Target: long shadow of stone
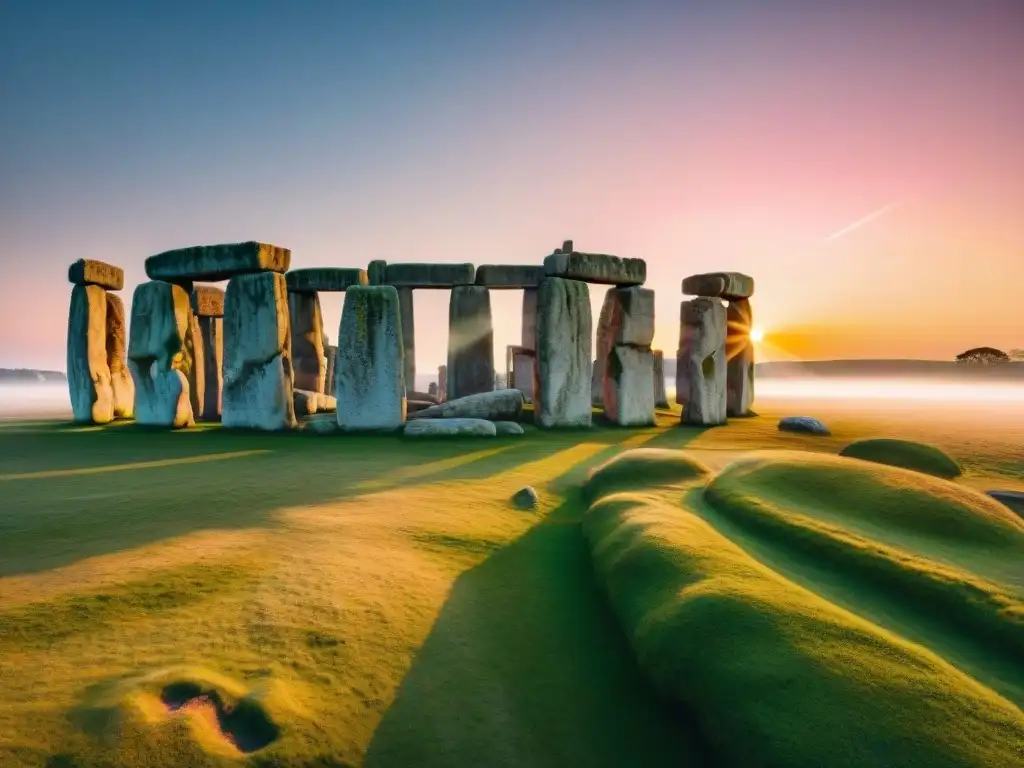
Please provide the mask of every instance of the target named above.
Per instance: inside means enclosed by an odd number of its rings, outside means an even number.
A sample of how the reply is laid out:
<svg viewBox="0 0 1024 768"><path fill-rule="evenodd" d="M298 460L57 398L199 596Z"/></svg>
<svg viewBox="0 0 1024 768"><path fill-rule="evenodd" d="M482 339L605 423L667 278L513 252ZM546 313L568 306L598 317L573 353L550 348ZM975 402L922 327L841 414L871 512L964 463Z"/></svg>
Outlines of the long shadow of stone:
<svg viewBox="0 0 1024 768"><path fill-rule="evenodd" d="M583 508L578 492L524 536L460 577L372 740L365 761L372 768L416 766L553 766L702 765L704 751L691 721L681 711L656 697L640 674L624 638L594 584L589 555L578 524Z"/></svg>

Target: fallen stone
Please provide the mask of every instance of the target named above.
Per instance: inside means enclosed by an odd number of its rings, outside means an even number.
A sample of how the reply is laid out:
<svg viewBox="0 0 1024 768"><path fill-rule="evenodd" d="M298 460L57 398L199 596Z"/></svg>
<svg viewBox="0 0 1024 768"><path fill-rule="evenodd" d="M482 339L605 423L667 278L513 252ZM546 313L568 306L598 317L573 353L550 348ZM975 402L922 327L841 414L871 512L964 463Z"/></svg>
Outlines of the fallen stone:
<svg viewBox="0 0 1024 768"><path fill-rule="evenodd" d="M67 341L67 377L73 417L76 422L84 423L107 424L114 419L114 398L108 361L107 342L107 320L108 304L106 291L101 286L76 284L71 291Z"/></svg>
<svg viewBox="0 0 1024 768"><path fill-rule="evenodd" d="M188 342L191 332L192 315L187 292L181 286L161 281L152 281L138 285L133 295L131 321L129 328L128 363L135 386L134 420L141 425L176 428L194 425L194 414L190 397L188 373L193 370L192 347Z"/></svg>
<svg viewBox="0 0 1024 768"><path fill-rule="evenodd" d="M193 313L200 318L207 317L222 318L224 314L224 291L218 287L205 285L193 286L191 293L191 305Z"/></svg>
<svg viewBox="0 0 1024 768"><path fill-rule="evenodd" d="M398 293L402 332L404 376L407 388L415 387L415 334L414 303L413 290L409 288L398 288ZM407 391L407 398L411 397Z"/></svg>
<svg viewBox="0 0 1024 768"><path fill-rule="evenodd" d="M524 400L523 393L516 389L501 389L467 396L446 401L416 413L416 418L462 418L483 419L493 421L517 421L523 412Z"/></svg>
<svg viewBox="0 0 1024 768"><path fill-rule="evenodd" d="M646 279L646 263L643 259L619 257L610 255L573 252L555 252L544 259L544 272L547 277L557 277L590 283L623 286L642 285Z"/></svg>
<svg viewBox="0 0 1024 768"><path fill-rule="evenodd" d="M493 423L484 419L461 418L454 418L450 419L430 419L409 421L405 426L403 434L407 437L467 437L471 436L492 437L496 435L496 429Z"/></svg>
<svg viewBox="0 0 1024 768"><path fill-rule="evenodd" d="M318 292L344 292L350 285L365 285L369 283L367 271L356 268L345 268L322 267L318 268L306 268L287 271L285 276L288 291L309 293Z"/></svg>
<svg viewBox="0 0 1024 768"><path fill-rule="evenodd" d="M367 270L368 285L381 285L385 284L387 262L383 260L374 260L369 263Z"/></svg>
<svg viewBox="0 0 1024 768"><path fill-rule="evenodd" d="M479 393L491 392L494 388L493 328L489 290L483 286L455 286L451 291L449 311L449 335L447 369L447 398L453 399Z"/></svg>
<svg viewBox="0 0 1024 768"><path fill-rule="evenodd" d="M436 405L434 401L430 400L410 399L407 398L407 408L406 406L407 419L413 418L415 414L417 414Z"/></svg>
<svg viewBox="0 0 1024 768"><path fill-rule="evenodd" d="M291 346L292 364L294 371L294 385L296 389L319 393L325 392L327 373L327 360L323 343L324 336L321 304L317 293L288 292L288 301L291 329Z"/></svg>
<svg viewBox="0 0 1024 768"><path fill-rule="evenodd" d="M205 376L203 406L201 412L201 420L211 422L221 421L223 382L222 378L223 358L223 317L199 316L198 321L204 356L204 372Z"/></svg>
<svg viewBox="0 0 1024 768"><path fill-rule="evenodd" d="M384 284L398 287L448 289L458 286L473 285L475 278L475 266L469 263L450 264L446 263L401 263L386 265Z"/></svg>
<svg viewBox="0 0 1024 768"><path fill-rule="evenodd" d="M815 418L809 417L798 416L796 417L787 417L783 418L779 421L778 428L780 431L823 436L827 436L832 435L830 431L822 422Z"/></svg>
<svg viewBox="0 0 1024 768"><path fill-rule="evenodd" d="M339 342L335 373L335 395L338 403L337 418L339 426L346 431L398 429L406 420L406 398L403 363L403 346L398 292L393 286L353 286L347 289L338 336Z"/></svg>
<svg viewBox="0 0 1024 768"><path fill-rule="evenodd" d="M649 426L655 423L655 404L653 375L655 362L649 348L626 345L615 345L610 356L602 394L605 417L619 426Z"/></svg>
<svg viewBox="0 0 1024 768"><path fill-rule="evenodd" d="M281 273L286 272L290 265L291 253L289 249L252 241L240 243L197 246L167 251L147 258L145 262L146 275L152 280L176 281L181 280L204 282L219 282L239 275L264 272Z"/></svg>
<svg viewBox="0 0 1024 768"><path fill-rule="evenodd" d="M701 426L719 425L726 423L726 308L718 299L703 297L681 303L681 334L679 356L677 367L677 398L684 398L682 420L685 424Z"/></svg>
<svg viewBox="0 0 1024 768"><path fill-rule="evenodd" d="M731 417L745 417L750 415L754 398L755 384L755 364L754 347L749 336L752 325L752 312L749 301L744 298L730 301L727 311L727 337L726 341L727 369L727 415Z"/></svg>
<svg viewBox="0 0 1024 768"><path fill-rule="evenodd" d="M290 319L286 284L284 275L274 272L233 276L228 284L225 298L222 421L224 427L276 431L292 429L297 425L294 410Z"/></svg>
<svg viewBox="0 0 1024 768"><path fill-rule="evenodd" d="M493 289L536 289L544 277L544 267L536 265L479 265L476 270L475 284Z"/></svg>
<svg viewBox="0 0 1024 768"><path fill-rule="evenodd" d="M665 409L669 408L669 404L666 391L663 351L659 350L652 350L654 370L654 379L655 407Z"/></svg>
<svg viewBox="0 0 1024 768"><path fill-rule="evenodd" d="M301 418L326 411L324 399L326 397L320 393L296 389L293 392L293 399L295 414L296 418Z"/></svg>
<svg viewBox="0 0 1024 768"><path fill-rule="evenodd" d="M430 392L428 386L428 392L421 392L413 390L407 390L407 398L415 399L416 400L429 402L436 404L440 402L436 394ZM436 390L436 385L432 384L431 386Z"/></svg>
<svg viewBox="0 0 1024 768"><path fill-rule="evenodd" d="M324 394L320 394L320 412L329 412L334 413L337 409L337 402L335 396Z"/></svg>
<svg viewBox="0 0 1024 768"><path fill-rule="evenodd" d="M1024 492L1005 490L988 490L985 494L998 501L1020 516L1024 518Z"/></svg>
<svg viewBox="0 0 1024 768"><path fill-rule="evenodd" d="M532 509L536 507L539 501L537 492L531 486L526 486L515 493L511 499L514 506L520 509Z"/></svg>
<svg viewBox="0 0 1024 768"><path fill-rule="evenodd" d="M592 316L588 285L584 282L553 277L543 280L538 292L536 378L534 388L534 410L536 423L543 428L562 427L590 427L592 422L591 383L593 366L591 356L592 340Z"/></svg>
<svg viewBox="0 0 1024 768"><path fill-rule="evenodd" d="M720 298L732 301L738 299L750 298L754 292L754 282L753 278L740 273L730 272L721 272L695 275L685 278L682 283L682 294L704 297Z"/></svg>
<svg viewBox="0 0 1024 768"><path fill-rule="evenodd" d="M303 420L301 427L302 431L320 435L329 435L340 434L341 430L333 413L321 413L309 417Z"/></svg>
<svg viewBox="0 0 1024 768"><path fill-rule="evenodd" d="M113 415L113 419L131 419L134 415L135 386L127 362L127 324L124 306L120 297L111 293L106 293L106 351L107 363L110 373Z"/></svg>
<svg viewBox="0 0 1024 768"><path fill-rule="evenodd" d="M68 273L69 282L81 286L91 285L114 291L122 290L124 285L124 274L123 269L101 261L95 260L80 259L70 265Z"/></svg>
<svg viewBox="0 0 1024 768"><path fill-rule="evenodd" d="M497 435L502 436L520 436L526 434L521 424L513 421L493 421Z"/></svg>

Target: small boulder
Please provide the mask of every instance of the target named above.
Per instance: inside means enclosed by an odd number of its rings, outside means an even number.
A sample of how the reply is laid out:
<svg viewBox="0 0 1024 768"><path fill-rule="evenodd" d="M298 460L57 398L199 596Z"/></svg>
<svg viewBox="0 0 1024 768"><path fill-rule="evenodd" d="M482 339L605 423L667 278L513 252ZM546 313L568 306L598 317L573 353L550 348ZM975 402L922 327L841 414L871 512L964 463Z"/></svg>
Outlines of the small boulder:
<svg viewBox="0 0 1024 768"><path fill-rule="evenodd" d="M512 502L518 509L532 509L536 507L539 501L537 493L534 488L530 486L526 486L515 493L512 497Z"/></svg>
<svg viewBox="0 0 1024 768"><path fill-rule="evenodd" d="M409 421L404 428L404 435L408 437L470 437L474 436L487 437L492 437L496 435L496 429L493 423L484 419L464 418L449 418L447 419L422 419Z"/></svg>
<svg viewBox="0 0 1024 768"><path fill-rule="evenodd" d="M786 417L780 420L777 428L781 431L822 436L830 436L831 432L822 422L817 419L810 417L798 416L796 417Z"/></svg>
<svg viewBox="0 0 1024 768"><path fill-rule="evenodd" d="M311 416L303 420L301 428L303 432L306 432L319 435L332 435L341 433L341 428L338 424L334 413L323 413Z"/></svg>
<svg viewBox="0 0 1024 768"><path fill-rule="evenodd" d="M500 436L504 435L509 436L520 436L524 434L524 430L520 423L512 421L496 421L492 423L495 425L496 434Z"/></svg>
<svg viewBox="0 0 1024 768"><path fill-rule="evenodd" d="M458 418L481 419L492 421L515 421L521 416L524 404L524 394L518 389L504 389L474 394L450 400L426 408L414 414L417 419L449 419Z"/></svg>

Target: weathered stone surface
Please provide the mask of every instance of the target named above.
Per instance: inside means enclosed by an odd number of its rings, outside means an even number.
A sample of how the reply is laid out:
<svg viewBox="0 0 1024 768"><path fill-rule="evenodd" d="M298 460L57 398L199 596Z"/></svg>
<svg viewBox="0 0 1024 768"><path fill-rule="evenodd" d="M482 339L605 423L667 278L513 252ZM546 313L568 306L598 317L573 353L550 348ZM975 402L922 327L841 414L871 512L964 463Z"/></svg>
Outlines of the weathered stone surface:
<svg viewBox="0 0 1024 768"><path fill-rule="evenodd" d="M131 321L129 329L128 364L135 386L135 421L141 425L180 428L192 425L194 421L188 378L194 366L190 341L192 316L188 293L180 286L160 281L152 281L138 285L133 295Z"/></svg>
<svg viewBox="0 0 1024 768"><path fill-rule="evenodd" d="M655 404L656 408L669 408L666 389L663 352L660 350L652 350L654 371L654 390Z"/></svg>
<svg viewBox="0 0 1024 768"><path fill-rule="evenodd" d="M535 265L479 265L476 270L475 284L493 289L536 289L545 275L543 266Z"/></svg>
<svg viewBox="0 0 1024 768"><path fill-rule="evenodd" d="M727 337L726 341L727 369L727 415L734 417L744 417L750 415L754 398L755 382L755 362L754 347L749 334L752 327L752 311L749 300L743 299L731 300L727 309Z"/></svg>
<svg viewBox="0 0 1024 768"><path fill-rule="evenodd" d="M596 350L592 388L592 402L595 406L605 403L605 389L608 384L608 368L613 349L617 345L630 345L648 349L654 337L654 290L639 287L607 289L598 322Z"/></svg>
<svg viewBox="0 0 1024 768"><path fill-rule="evenodd" d="M534 349L517 346L508 346L506 354L506 364L507 370L511 371L511 388L521 390L526 402L531 402L533 397L535 357Z"/></svg>
<svg viewBox="0 0 1024 768"><path fill-rule="evenodd" d="M117 419L131 419L134 414L134 382L127 366L127 324L124 306L120 297L111 293L106 293L106 355L111 381L113 417Z"/></svg>
<svg viewBox="0 0 1024 768"><path fill-rule="evenodd" d="M588 286L585 282L556 278L547 278L541 284L538 295L536 380L534 386L534 402L535 422L542 427L587 427L591 426L592 328L592 316Z"/></svg>
<svg viewBox="0 0 1024 768"><path fill-rule="evenodd" d="M428 288L442 289L472 285L475 279L475 266L468 263L451 264L445 263L400 263L386 265L384 282L395 287Z"/></svg>
<svg viewBox="0 0 1024 768"><path fill-rule="evenodd" d="M321 413L309 417L303 420L301 429L304 432L323 436L340 434L341 430L333 413Z"/></svg>
<svg viewBox="0 0 1024 768"><path fill-rule="evenodd" d="M521 424L514 421L493 421L497 435L502 436L520 436L525 433Z"/></svg>
<svg viewBox="0 0 1024 768"><path fill-rule="evenodd" d="M252 241L239 243L196 246L168 251L146 258L145 271L151 280L216 282L229 279L238 275L266 272L281 273L286 272L290 265L291 253L289 249Z"/></svg>
<svg viewBox="0 0 1024 768"><path fill-rule="evenodd" d="M337 406L336 398L332 395L322 394L320 397L320 412L329 412L333 413L336 412Z"/></svg>
<svg viewBox="0 0 1024 768"><path fill-rule="evenodd" d="M493 330L489 289L478 286L455 286L451 292L449 314L449 338L447 368L447 399L454 399L477 393L493 391L494 385Z"/></svg>
<svg viewBox="0 0 1024 768"><path fill-rule="evenodd" d="M545 276L558 277L598 284L607 284L621 286L642 285L646 279L646 263L643 259L618 257L610 255L574 252L556 252L546 257L544 261Z"/></svg>
<svg viewBox="0 0 1024 768"><path fill-rule="evenodd" d="M726 308L719 299L703 297L681 303L681 333L679 363L677 374L677 397L686 398L681 419L685 424L708 426L726 423Z"/></svg>
<svg viewBox="0 0 1024 768"><path fill-rule="evenodd" d="M201 318L206 317L221 318L224 314L224 290L215 286L199 285L192 288L190 297L193 314Z"/></svg>
<svg viewBox="0 0 1024 768"><path fill-rule="evenodd" d="M521 346L527 349L536 351L537 347L537 305L538 289L524 289L523 295L521 337Z"/></svg>
<svg viewBox="0 0 1024 768"><path fill-rule="evenodd" d="M517 389L502 389L449 400L415 414L417 418L467 418L484 419L494 421L501 420L516 421L521 416L524 404L523 393Z"/></svg>
<svg viewBox="0 0 1024 768"><path fill-rule="evenodd" d="M74 421L85 423L106 424L114 419L114 399L108 362L107 341L107 317L108 305L106 292L100 285L75 285L71 291L67 341L67 377Z"/></svg>
<svg viewBox="0 0 1024 768"><path fill-rule="evenodd" d="M306 293L288 292L288 304L290 316L292 365L294 370L294 385L296 389L320 393L325 393L327 373L327 360L323 344L324 337L321 305L318 293Z"/></svg>
<svg viewBox="0 0 1024 768"><path fill-rule="evenodd" d="M392 286L351 286L346 292L338 337L339 343L335 374L335 395L337 399L337 421L342 430L387 430L400 428L406 417L406 398L403 359L403 346L398 291Z"/></svg>
<svg viewBox="0 0 1024 768"><path fill-rule="evenodd" d="M602 405L603 397L603 388L604 366L599 365L599 360L595 359L592 364L593 366L591 380L591 398L592 406L599 407Z"/></svg>
<svg viewBox="0 0 1024 768"><path fill-rule="evenodd" d="M221 421L223 380L222 379L224 335L222 317L200 316L198 322L203 345L205 382L203 404L200 417L203 421L214 422Z"/></svg>
<svg viewBox="0 0 1024 768"><path fill-rule="evenodd" d="M438 369L438 399L441 403L447 399L447 365L441 365Z"/></svg>
<svg viewBox="0 0 1024 768"><path fill-rule="evenodd" d="M415 388L415 321L413 288L397 288L398 293L402 332L404 373L407 389ZM407 393L407 398L411 396Z"/></svg>
<svg viewBox="0 0 1024 768"><path fill-rule="evenodd" d="M122 268L97 260L80 259L70 265L68 273L69 282L81 286L93 285L109 290L118 291L124 288L124 273Z"/></svg>
<svg viewBox="0 0 1024 768"><path fill-rule="evenodd" d="M438 395L438 386L437 382L430 382L428 385L428 389L427 393L431 399L435 402L440 402Z"/></svg>
<svg viewBox="0 0 1024 768"><path fill-rule="evenodd" d="M285 274L287 287L289 292L344 292L350 285L366 285L370 283L366 271L358 268L344 268L320 267L291 270Z"/></svg>
<svg viewBox="0 0 1024 768"><path fill-rule="evenodd" d="M403 434L407 437L470 437L474 436L487 437L492 437L496 435L496 429L493 423L484 419L462 418L454 418L452 419L430 419L409 421L405 426Z"/></svg>
<svg viewBox="0 0 1024 768"><path fill-rule="evenodd" d="M284 275L274 272L233 276L228 284L225 298L222 422L226 428L244 428L274 431L293 429L296 425L293 397L294 381L291 352L291 332L287 290ZM316 333L317 342L322 338Z"/></svg>
<svg viewBox="0 0 1024 768"><path fill-rule="evenodd" d="M532 509L536 507L538 503L538 495L534 488L526 486L515 493L511 499L513 504L520 509Z"/></svg>
<svg viewBox="0 0 1024 768"><path fill-rule="evenodd" d="M187 369L183 368L189 388L189 397L193 418L199 418L205 406L205 391L206 381L204 340L199 320L192 311L190 305L188 325L184 340L186 357L191 363Z"/></svg>
<svg viewBox="0 0 1024 768"><path fill-rule="evenodd" d="M785 417L780 420L778 426L778 430L789 432L822 436L827 436L831 435L830 430L818 419L811 417L798 416L796 417Z"/></svg>
<svg viewBox="0 0 1024 768"><path fill-rule="evenodd" d="M437 404L432 400L410 399L409 400L407 395L406 407L407 419L412 419L415 414L432 407Z"/></svg>
<svg viewBox="0 0 1024 768"><path fill-rule="evenodd" d="M610 355L603 387L602 401L606 418L620 426L649 426L655 423L655 405L653 376L654 368L654 358L649 348L626 345L616 345Z"/></svg>
<svg viewBox="0 0 1024 768"><path fill-rule="evenodd" d="M369 263L367 270L368 285L381 285L385 284L387 263L383 260L374 260Z"/></svg>
<svg viewBox="0 0 1024 768"><path fill-rule="evenodd" d="M337 352L337 346L331 345L326 345L325 350L326 366L325 385L324 390L325 394L329 394L333 397L333 393L335 390L334 383Z"/></svg>
<svg viewBox="0 0 1024 768"><path fill-rule="evenodd" d="M301 418L326 411L326 396L320 393L296 389L293 392L293 398L295 414L296 418Z"/></svg>
<svg viewBox="0 0 1024 768"><path fill-rule="evenodd" d="M421 392L414 390L407 390L407 398L430 402L436 404L440 402L435 393L431 393L428 386L428 392Z"/></svg>
<svg viewBox="0 0 1024 768"><path fill-rule="evenodd" d="M752 277L740 273L730 272L720 272L695 275L685 278L682 283L682 292L687 295L717 298L729 300L742 299L751 297L754 292L754 281Z"/></svg>

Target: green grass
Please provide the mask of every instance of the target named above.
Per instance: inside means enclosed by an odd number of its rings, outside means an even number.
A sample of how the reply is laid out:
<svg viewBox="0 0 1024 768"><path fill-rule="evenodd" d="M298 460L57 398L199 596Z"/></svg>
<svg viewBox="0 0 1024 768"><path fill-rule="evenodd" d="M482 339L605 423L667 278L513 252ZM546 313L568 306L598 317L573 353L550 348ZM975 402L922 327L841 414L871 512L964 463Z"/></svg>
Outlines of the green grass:
<svg viewBox="0 0 1024 768"><path fill-rule="evenodd" d="M994 506L979 507L973 488L1024 488L1019 426L971 421L960 428L920 415L823 413L835 436L813 439L774 430L781 412L761 404L762 417L711 430L678 427L667 413L655 429L528 433L518 438L411 442L392 437L337 437L232 433L215 427L171 433L132 427L85 428L43 423L0 425L0 766L530 766L716 765L729 749L752 750L756 741L738 725L724 747L708 714L778 730L783 748L799 750L820 710L839 711L814 696L840 696L859 735L876 726L880 710L855 677L848 690L819 672L820 653L805 657L772 644L825 632L858 638L850 653L857 664L878 661L858 643L877 640L894 690L928 694L906 706L891 734L922 739L921 755L957 757L934 765L980 765L983 757L1005 758L998 734L1024 703L1019 657L993 642L987 625L923 603L785 532L760 523L762 508L778 508L835 536L855 537L971 577L1016 601L1016 541ZM697 520L710 557L726 558L771 599L705 619L700 634L675 639L666 655L673 670L686 657L736 659L694 674L707 689L688 699L656 683L617 602L601 587L581 524L592 497L602 509L636 480L644 484L636 503L657 506L677 522ZM844 459L874 479L887 472L935 523L890 508L845 506L788 476L777 480L728 466L756 451L836 451L868 435L910 438L937 445L965 467L956 485L915 473ZM794 715L795 696L743 710L742 659L758 659L764 676L750 678L750 694L772 702L790 686L809 692ZM752 473L740 512L711 504L705 484L724 488L741 471ZM976 728L981 758L960 758L978 745L958 727L936 738L942 712ZM528 484L540 495L536 509L518 510L509 499ZM670 589L678 566L659 562L659 590ZM923 483L941 483L945 496L932 503ZM729 626L775 627L746 637ZM626 449L653 449L610 462ZM883 501L899 489L870 491ZM843 654L825 659L842 668Z"/></svg>
<svg viewBox="0 0 1024 768"><path fill-rule="evenodd" d="M877 438L857 441L849 445L840 452L842 456L904 468L948 479L958 477L963 471L960 464L937 447L912 441L887 438Z"/></svg>

